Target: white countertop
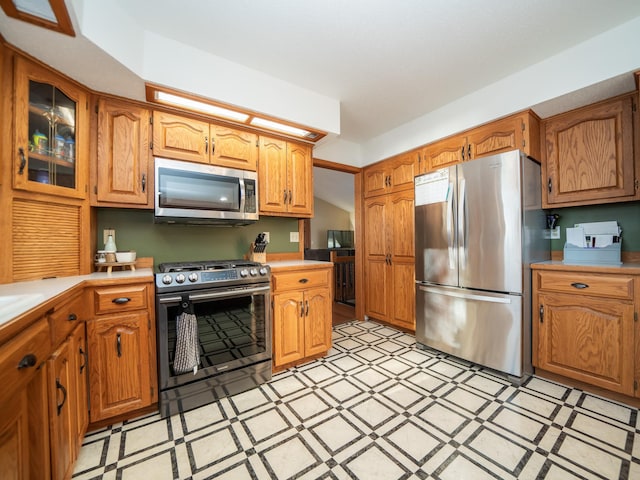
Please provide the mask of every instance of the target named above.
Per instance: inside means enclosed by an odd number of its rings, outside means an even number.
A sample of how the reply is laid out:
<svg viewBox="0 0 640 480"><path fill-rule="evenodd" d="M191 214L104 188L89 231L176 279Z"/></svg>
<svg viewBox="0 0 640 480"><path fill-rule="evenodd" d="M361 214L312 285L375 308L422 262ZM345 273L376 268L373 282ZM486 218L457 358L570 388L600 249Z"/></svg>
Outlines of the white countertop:
<svg viewBox="0 0 640 480"><path fill-rule="evenodd" d="M124 271L102 272L97 272L86 275L19 282L8 284L0 284L0 326L45 302L74 287L85 281L97 281L111 279L127 279L153 276L153 270L149 268L142 268L134 271L128 270Z"/></svg>

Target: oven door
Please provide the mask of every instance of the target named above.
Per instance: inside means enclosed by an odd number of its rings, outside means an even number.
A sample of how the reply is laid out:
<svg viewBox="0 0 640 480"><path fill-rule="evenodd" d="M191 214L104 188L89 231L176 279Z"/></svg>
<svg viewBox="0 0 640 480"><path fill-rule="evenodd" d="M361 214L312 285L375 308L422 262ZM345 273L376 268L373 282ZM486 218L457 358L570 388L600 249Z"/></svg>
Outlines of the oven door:
<svg viewBox="0 0 640 480"><path fill-rule="evenodd" d="M223 373L271 359L270 286L233 287L161 294L156 296L158 327L158 367L160 390L181 386ZM200 354L200 365L195 373L175 373L173 365L176 348L176 330L177 318L183 313L183 302L188 302L197 319L198 333L198 346Z"/></svg>

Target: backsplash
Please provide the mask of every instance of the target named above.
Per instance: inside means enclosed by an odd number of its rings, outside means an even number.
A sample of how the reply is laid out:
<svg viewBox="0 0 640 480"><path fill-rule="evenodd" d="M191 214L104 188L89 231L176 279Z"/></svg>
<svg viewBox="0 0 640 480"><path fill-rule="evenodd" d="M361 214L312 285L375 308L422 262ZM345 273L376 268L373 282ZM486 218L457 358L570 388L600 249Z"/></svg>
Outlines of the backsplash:
<svg viewBox="0 0 640 480"><path fill-rule="evenodd" d="M617 221L622 229L622 251L631 251L636 252L640 251L640 202L623 202L625 203L608 204L551 209L546 212L551 213L556 213L560 215L558 224L561 228L561 238L558 240L551 240L551 246L552 250L563 250L566 239L566 227L572 227L577 223L605 221Z"/></svg>
<svg viewBox="0 0 640 480"><path fill-rule="evenodd" d="M270 242L267 248L267 253L297 252L299 244L289 242L289 232L298 232L298 220L293 218L267 217L263 216L253 225L238 227L210 226L196 226L161 224L154 223L153 211L128 209L101 208L97 210L97 248L103 249L103 229L114 228L116 232L116 242L118 250L135 250L138 257L153 257L155 266L163 262L195 260L232 259L242 258L248 252L250 243L255 239L258 233L266 231L270 233Z"/></svg>

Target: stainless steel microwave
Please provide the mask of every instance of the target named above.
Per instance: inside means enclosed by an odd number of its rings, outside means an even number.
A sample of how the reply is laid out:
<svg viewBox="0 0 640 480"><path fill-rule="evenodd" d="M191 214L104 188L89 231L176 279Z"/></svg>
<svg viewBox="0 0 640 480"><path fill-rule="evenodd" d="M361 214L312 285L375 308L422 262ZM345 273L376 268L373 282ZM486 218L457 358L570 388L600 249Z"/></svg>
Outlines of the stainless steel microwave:
<svg viewBox="0 0 640 480"><path fill-rule="evenodd" d="M155 157L155 208L154 217L156 223L206 224L220 225L245 225L258 221L258 189L256 172Z"/></svg>

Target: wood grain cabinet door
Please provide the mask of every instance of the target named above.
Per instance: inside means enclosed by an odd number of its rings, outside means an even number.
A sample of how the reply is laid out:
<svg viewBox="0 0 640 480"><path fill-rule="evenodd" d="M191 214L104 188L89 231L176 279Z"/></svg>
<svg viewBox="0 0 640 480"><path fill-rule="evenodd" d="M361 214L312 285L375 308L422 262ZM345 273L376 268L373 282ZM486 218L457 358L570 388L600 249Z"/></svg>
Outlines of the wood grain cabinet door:
<svg viewBox="0 0 640 480"><path fill-rule="evenodd" d="M300 359L305 356L304 323L304 294L300 291L277 294L273 296L274 313L273 324L273 340L274 366L280 366Z"/></svg>
<svg viewBox="0 0 640 480"><path fill-rule="evenodd" d="M633 97L626 96L569 112L544 121L546 159L543 163L543 207L552 207L632 200L638 197L633 146Z"/></svg>
<svg viewBox="0 0 640 480"><path fill-rule="evenodd" d="M332 313L332 301L329 288L325 287L306 290L304 296L305 318L305 356L310 356L327 352L331 345Z"/></svg>
<svg viewBox="0 0 640 480"><path fill-rule="evenodd" d="M467 159L466 146L466 137L458 136L435 142L426 148L426 155L428 159L429 171L436 170L459 163Z"/></svg>
<svg viewBox="0 0 640 480"><path fill-rule="evenodd" d="M252 171L256 171L257 167L258 146L256 134L226 127L214 125L210 125L211 140L211 163L215 165Z"/></svg>
<svg viewBox="0 0 640 480"><path fill-rule="evenodd" d="M612 300L576 295L544 293L538 295L539 317L535 319L538 338L537 367L542 369L610 390L628 395L634 395L634 362L629 360L633 358L634 339L633 335L634 311L633 304Z"/></svg>
<svg viewBox="0 0 640 480"><path fill-rule="evenodd" d="M208 123L159 111L153 111L153 152L155 156L209 164L210 135Z"/></svg>
<svg viewBox="0 0 640 480"><path fill-rule="evenodd" d="M148 406L151 402L151 392L149 354L149 320L147 311L113 316L88 321L87 325L90 356L89 361L90 394L91 402L90 421L94 422Z"/></svg>
<svg viewBox="0 0 640 480"><path fill-rule="evenodd" d="M289 189L288 212L298 217L312 216L313 212L313 192L312 161L311 150L309 146L291 143L287 143L287 174Z"/></svg>
<svg viewBox="0 0 640 480"><path fill-rule="evenodd" d="M261 214L278 213L286 212L286 202L288 198L287 171L287 142L282 140L261 136L259 142L258 192L259 204L259 209Z"/></svg>
<svg viewBox="0 0 640 480"><path fill-rule="evenodd" d="M131 103L113 99L101 98L98 102L98 133L96 198L98 202L131 204L142 206L153 206L153 197L149 194L150 180L150 146L149 142L150 128L150 111Z"/></svg>

